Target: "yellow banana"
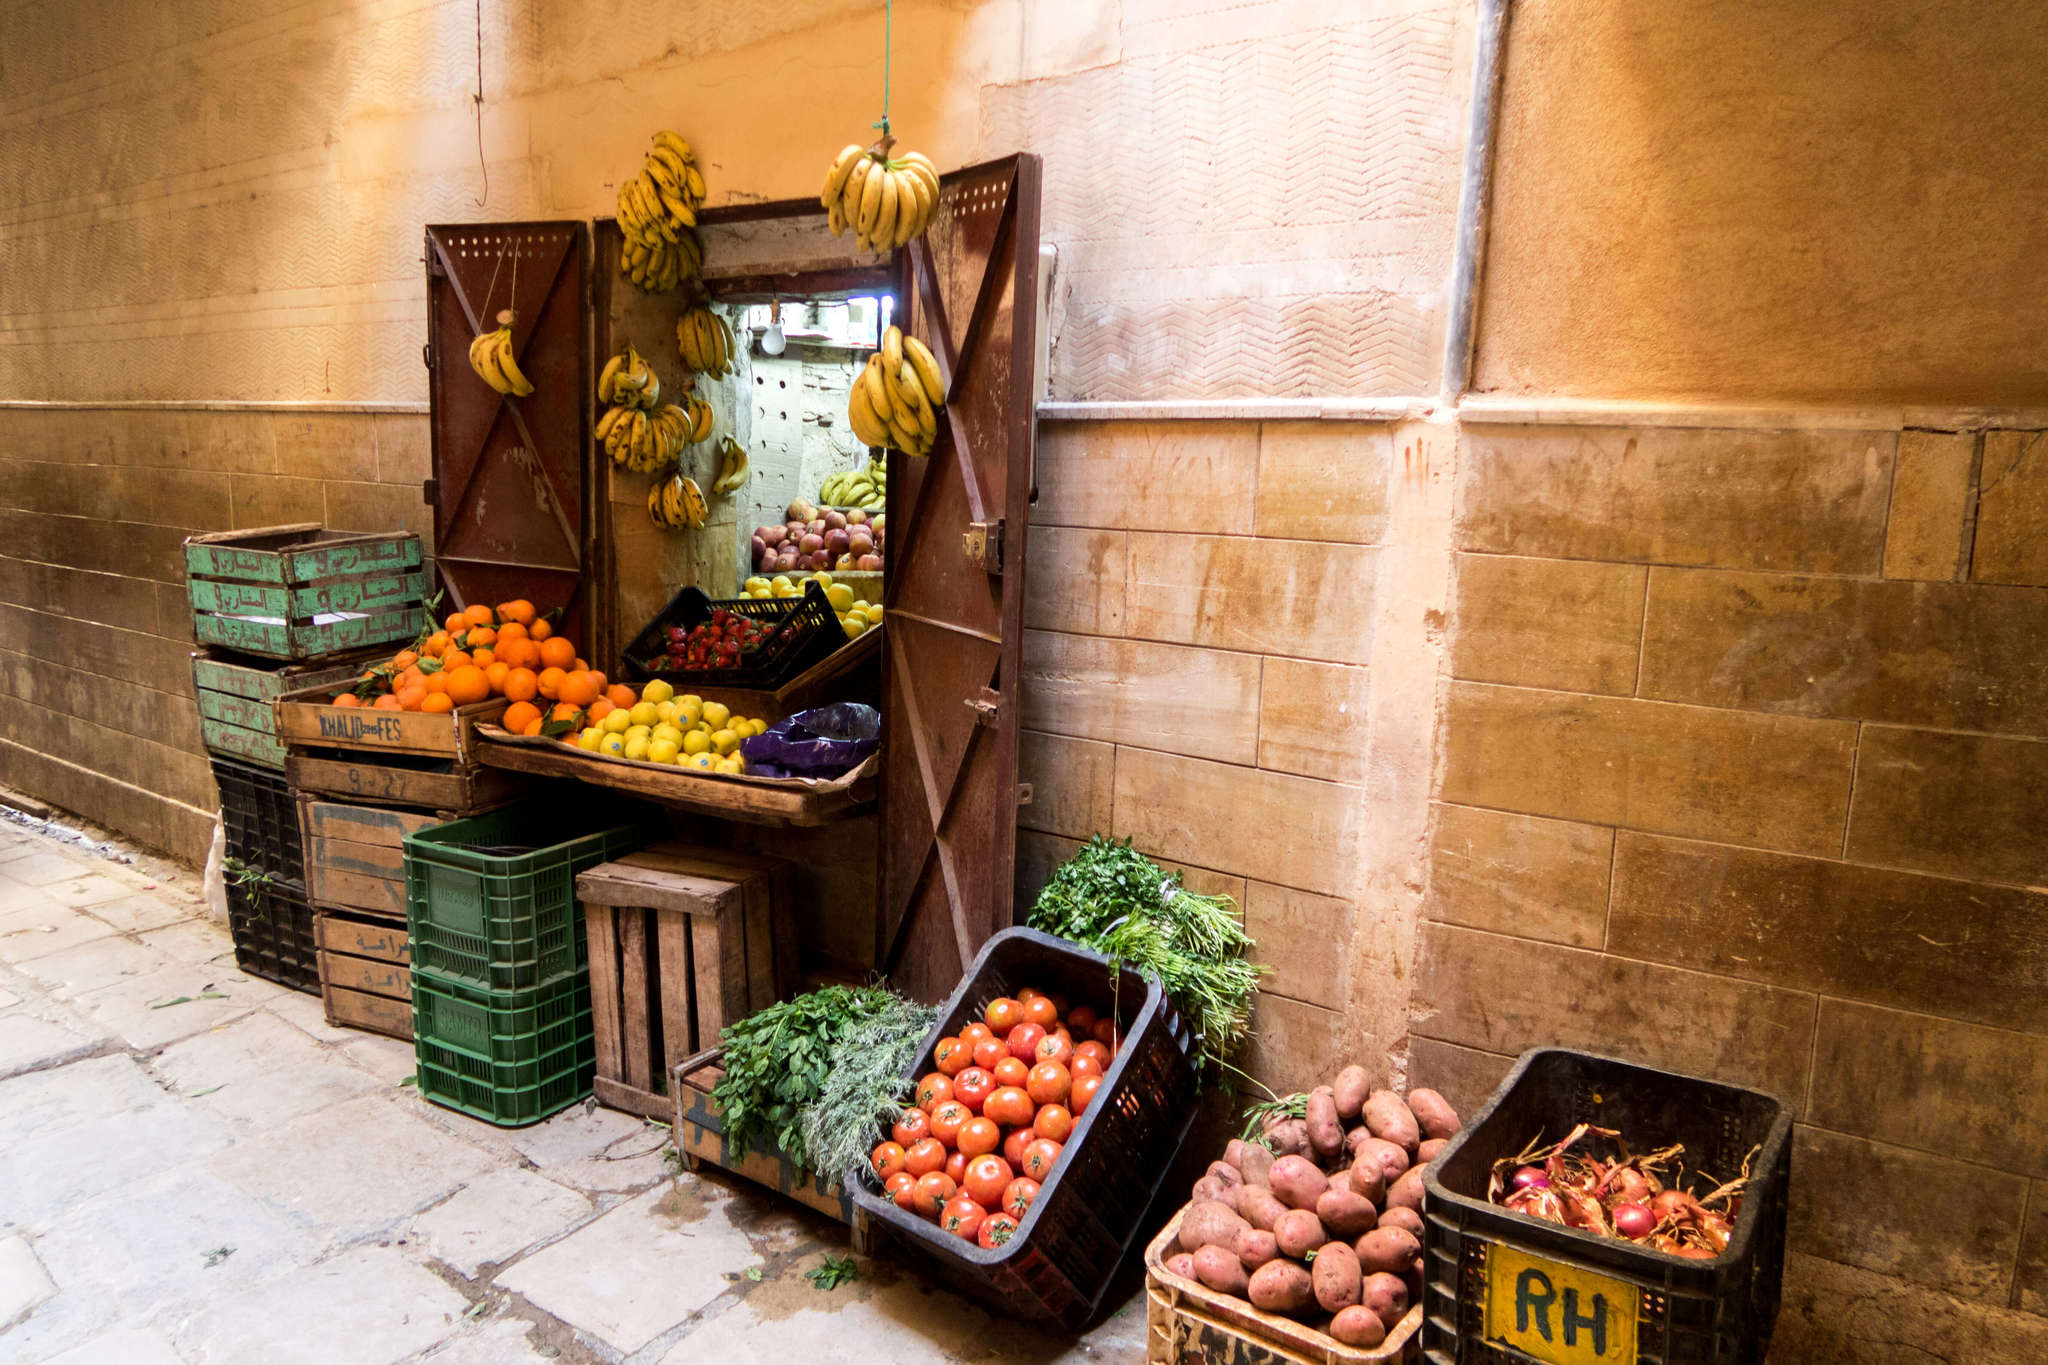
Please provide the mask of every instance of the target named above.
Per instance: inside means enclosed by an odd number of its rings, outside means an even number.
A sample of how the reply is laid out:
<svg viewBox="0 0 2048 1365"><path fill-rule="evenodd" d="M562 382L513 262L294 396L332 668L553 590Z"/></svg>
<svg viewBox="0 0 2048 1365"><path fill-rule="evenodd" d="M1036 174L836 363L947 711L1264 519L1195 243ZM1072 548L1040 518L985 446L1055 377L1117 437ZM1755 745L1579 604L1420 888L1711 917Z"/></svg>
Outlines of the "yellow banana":
<svg viewBox="0 0 2048 1365"><path fill-rule="evenodd" d="M700 399L692 399L693 426L690 435L690 444L700 443L710 435L714 419L712 409L708 403Z"/></svg>
<svg viewBox="0 0 2048 1365"><path fill-rule="evenodd" d="M611 357L604 367L597 388L597 400L602 403L611 403L614 399L614 382L625 363L625 357L622 353Z"/></svg>
<svg viewBox="0 0 2048 1365"><path fill-rule="evenodd" d="M887 178L883 168L877 163L869 161L873 168L863 182L857 227L860 235L864 240L873 241L875 224L879 218L882 200L882 187Z"/></svg>
<svg viewBox="0 0 2048 1365"><path fill-rule="evenodd" d="M655 149L665 149L674 154L686 167L695 164L695 154L688 143L678 134L669 130L660 130L652 137Z"/></svg>
<svg viewBox="0 0 2048 1365"><path fill-rule="evenodd" d="M521 372L517 364L511 341L511 331L509 327L502 328L494 356L496 365L511 385L511 393L516 396L529 396L535 391L534 387Z"/></svg>
<svg viewBox="0 0 2048 1365"><path fill-rule="evenodd" d="M904 356L914 368L925 395L934 409L943 406L945 399L945 389L935 357L922 341L913 335L905 334L903 341Z"/></svg>
<svg viewBox="0 0 2048 1365"><path fill-rule="evenodd" d="M899 209L897 222L892 241L894 247L900 248L923 230L927 216L922 181L905 170L890 171L891 178L898 186Z"/></svg>
<svg viewBox="0 0 2048 1365"><path fill-rule="evenodd" d="M873 411L865 383L857 378L850 390L848 404L848 420L856 436L865 446L884 446L888 444L886 426Z"/></svg>
<svg viewBox="0 0 2048 1365"><path fill-rule="evenodd" d="M893 241L895 233L900 190L896 177L885 169L881 174L882 192L882 202L871 234L878 250L887 249Z"/></svg>
<svg viewBox="0 0 2048 1365"><path fill-rule="evenodd" d="M920 432L927 446L935 439L937 431L936 413L926 398L913 367L906 361L900 366L897 379L897 390L908 402L913 412Z"/></svg>
<svg viewBox="0 0 2048 1365"><path fill-rule="evenodd" d="M694 163L687 167L688 182L684 188L689 200L694 204L701 204L706 196L707 186L700 171Z"/></svg>
<svg viewBox="0 0 2048 1365"><path fill-rule="evenodd" d="M846 145L828 169L820 199L822 205L829 208L837 199L863 150L859 143Z"/></svg>
<svg viewBox="0 0 2048 1365"><path fill-rule="evenodd" d="M886 373L893 376L899 369L903 361L903 333L900 327L892 325L883 334L881 348L882 364Z"/></svg>

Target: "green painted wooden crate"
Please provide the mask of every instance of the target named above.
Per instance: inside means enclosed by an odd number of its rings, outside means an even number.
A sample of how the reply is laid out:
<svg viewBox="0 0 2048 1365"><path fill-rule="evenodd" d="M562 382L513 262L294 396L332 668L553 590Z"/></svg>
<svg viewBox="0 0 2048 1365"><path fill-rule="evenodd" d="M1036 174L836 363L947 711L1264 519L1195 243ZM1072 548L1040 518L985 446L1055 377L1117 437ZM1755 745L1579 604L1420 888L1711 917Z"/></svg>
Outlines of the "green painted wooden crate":
<svg viewBox="0 0 2048 1365"><path fill-rule="evenodd" d="M310 523L190 537L185 543L185 557L195 636L200 642L267 658L305 660L410 640L428 625L424 603L427 581L419 538L411 533L364 535L330 532Z"/></svg>
<svg viewBox="0 0 2048 1365"><path fill-rule="evenodd" d="M337 685L357 677L370 663L382 657L382 650L347 662L315 666L258 667L248 662L216 658L202 652L191 655L203 740L209 751L282 772L287 751L276 735L273 700L284 691L318 685Z"/></svg>

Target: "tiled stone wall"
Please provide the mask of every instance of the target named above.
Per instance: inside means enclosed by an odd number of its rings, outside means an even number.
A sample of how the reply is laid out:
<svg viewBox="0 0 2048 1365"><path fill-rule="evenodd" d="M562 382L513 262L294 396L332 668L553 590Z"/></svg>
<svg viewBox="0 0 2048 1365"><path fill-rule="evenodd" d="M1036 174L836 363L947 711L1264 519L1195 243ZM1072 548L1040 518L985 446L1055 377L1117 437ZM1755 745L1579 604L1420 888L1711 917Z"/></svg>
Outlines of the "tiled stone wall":
<svg viewBox="0 0 2048 1365"><path fill-rule="evenodd" d="M1416 986L1413 1062L1468 1103L1486 1094L1523 1048L1558 1042L1768 1088L1798 1109L1792 1238L1797 1249L1986 1305L2048 1313L2048 1152L2040 1126L2048 1104L2048 593L2039 433L1468 426L1462 436L1455 529L1455 592L1430 890Z"/></svg>
<svg viewBox="0 0 2048 1365"><path fill-rule="evenodd" d="M192 641L180 542L192 533L307 521L345 530L415 529L431 544L431 525L420 492L429 466L426 419L416 415L112 408L51 410L0 407L0 695L0 780L193 861L204 861L217 802L200 738L189 660Z"/></svg>

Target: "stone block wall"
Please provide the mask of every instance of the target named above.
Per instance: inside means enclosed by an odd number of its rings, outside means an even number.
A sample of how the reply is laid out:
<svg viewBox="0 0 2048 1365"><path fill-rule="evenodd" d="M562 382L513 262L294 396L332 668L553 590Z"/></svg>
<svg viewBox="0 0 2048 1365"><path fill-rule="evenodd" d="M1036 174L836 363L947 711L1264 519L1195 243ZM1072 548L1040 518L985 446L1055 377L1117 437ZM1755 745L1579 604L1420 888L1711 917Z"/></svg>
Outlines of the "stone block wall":
<svg viewBox="0 0 2048 1365"><path fill-rule="evenodd" d="M1469 1104L1486 1095L1522 1049L1556 1042L1769 1089L1798 1110L1792 1241L1800 1251L1929 1287L1971 1305L2048 1311L2048 1158L2039 1129L2048 1100L2048 808L2048 569L2038 551L2044 442L2036 432L1465 425L1459 461L1452 627L1427 909L1417 973L1412 1065Z"/></svg>

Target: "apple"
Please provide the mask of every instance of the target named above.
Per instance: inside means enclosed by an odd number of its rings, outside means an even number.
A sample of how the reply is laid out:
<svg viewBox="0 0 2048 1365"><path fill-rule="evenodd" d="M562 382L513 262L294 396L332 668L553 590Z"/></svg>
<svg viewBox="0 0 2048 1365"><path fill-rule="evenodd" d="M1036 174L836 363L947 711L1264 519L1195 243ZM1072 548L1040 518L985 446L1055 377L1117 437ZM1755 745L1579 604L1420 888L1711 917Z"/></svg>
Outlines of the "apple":
<svg viewBox="0 0 2048 1365"><path fill-rule="evenodd" d="M846 549L856 556L872 552L875 544L872 536L865 529L855 528L849 533Z"/></svg>
<svg viewBox="0 0 2048 1365"><path fill-rule="evenodd" d="M848 519L844 513L836 510L828 510L823 517L827 530L837 530L845 528L848 524Z"/></svg>
<svg viewBox="0 0 2048 1365"><path fill-rule="evenodd" d="M806 533L798 542L797 547L802 554L811 554L823 548L825 542L822 536L814 533Z"/></svg>
<svg viewBox="0 0 2048 1365"><path fill-rule="evenodd" d="M771 547L779 546L788 535L788 527L781 525L763 527L757 534L756 539Z"/></svg>
<svg viewBox="0 0 2048 1365"><path fill-rule="evenodd" d="M881 556L872 553L858 556L855 566L857 570L866 572L879 571L883 568L883 560Z"/></svg>
<svg viewBox="0 0 2048 1365"><path fill-rule="evenodd" d="M868 514L864 509L856 508L845 513L846 521L849 526L858 526L868 521Z"/></svg>
<svg viewBox="0 0 2048 1365"><path fill-rule="evenodd" d="M850 537L845 529L830 529L825 534L823 541L823 548L835 557L850 551Z"/></svg>

